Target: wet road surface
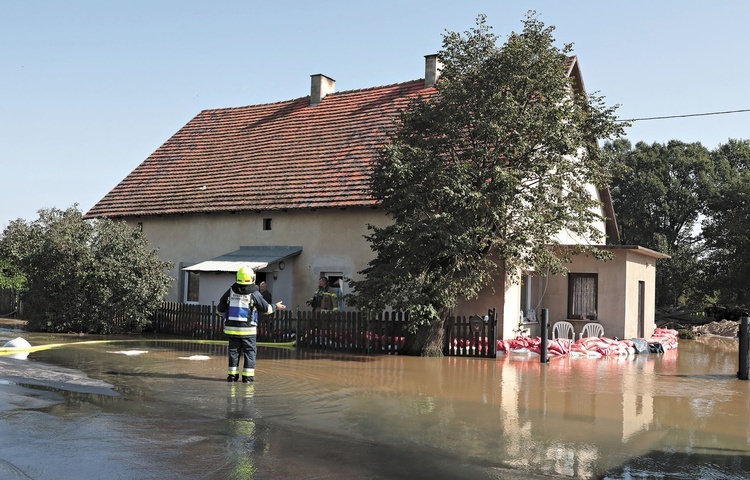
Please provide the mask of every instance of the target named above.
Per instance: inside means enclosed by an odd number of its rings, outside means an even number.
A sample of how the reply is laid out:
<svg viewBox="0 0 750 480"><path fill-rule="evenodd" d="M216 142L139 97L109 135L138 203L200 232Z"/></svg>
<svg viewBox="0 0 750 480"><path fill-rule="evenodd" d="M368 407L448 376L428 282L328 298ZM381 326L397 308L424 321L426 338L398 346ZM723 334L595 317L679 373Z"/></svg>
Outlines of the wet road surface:
<svg viewBox="0 0 750 480"><path fill-rule="evenodd" d="M750 479L750 382L737 380L737 339L716 337L681 342L678 350L659 355L596 359L553 358L546 366L533 356L512 355L494 360L463 358L428 359L397 356L358 356L260 348L255 385L225 383L226 346L126 339L105 344L78 344L31 353L25 360L0 357L0 478L65 479L98 478L127 479L325 478L329 479L636 478ZM81 341L86 338L23 334L33 344ZM18 333L0 331L0 343Z"/></svg>

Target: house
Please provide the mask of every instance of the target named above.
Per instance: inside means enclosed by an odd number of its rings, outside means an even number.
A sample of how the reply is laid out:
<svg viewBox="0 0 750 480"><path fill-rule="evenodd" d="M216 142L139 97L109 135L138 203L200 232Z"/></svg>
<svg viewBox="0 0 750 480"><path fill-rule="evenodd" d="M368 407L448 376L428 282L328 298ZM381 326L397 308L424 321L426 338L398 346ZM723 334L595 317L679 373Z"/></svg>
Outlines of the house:
<svg viewBox="0 0 750 480"><path fill-rule="evenodd" d="M175 264L171 274L177 280L166 300L207 304L214 303L232 282L236 269L248 263L257 271L258 281L265 280L275 301L282 300L289 308L303 308L315 289L320 276L356 278L373 254L363 236L368 233L367 224L384 226L389 220L367 192L371 165L400 111L417 97L434 95L440 67L436 55L425 56L425 79L372 88L335 92L335 81L323 74L311 75L311 95L277 103L202 111L161 146L86 213L86 217L120 218L142 230L161 258ZM460 302L457 314L482 314L495 307L501 314L500 334L506 339L514 336L524 318L530 334L538 333L533 314L547 307L551 320L594 316L603 323L607 336L648 336L653 331L655 262L662 254L638 247L610 247L617 259L604 263L588 258L575 259L568 277L525 276L522 286L501 280L477 300ZM609 192L590 188L609 220L596 227L615 241L618 237ZM584 88L576 57L568 61L569 74L577 79L578 88ZM560 234L562 246L583 241Z"/></svg>

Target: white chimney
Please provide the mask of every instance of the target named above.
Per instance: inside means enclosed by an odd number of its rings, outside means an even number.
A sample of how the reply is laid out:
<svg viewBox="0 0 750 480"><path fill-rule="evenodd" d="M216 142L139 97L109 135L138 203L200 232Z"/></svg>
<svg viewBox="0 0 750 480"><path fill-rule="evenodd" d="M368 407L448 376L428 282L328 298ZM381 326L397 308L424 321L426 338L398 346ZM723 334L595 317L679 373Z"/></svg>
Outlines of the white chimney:
<svg viewBox="0 0 750 480"><path fill-rule="evenodd" d="M438 60L437 54L425 55L425 87L435 86L437 84L442 68L442 63Z"/></svg>
<svg viewBox="0 0 750 480"><path fill-rule="evenodd" d="M313 106L321 102L325 96L335 91L335 80L322 74L311 75L311 84L310 105Z"/></svg>

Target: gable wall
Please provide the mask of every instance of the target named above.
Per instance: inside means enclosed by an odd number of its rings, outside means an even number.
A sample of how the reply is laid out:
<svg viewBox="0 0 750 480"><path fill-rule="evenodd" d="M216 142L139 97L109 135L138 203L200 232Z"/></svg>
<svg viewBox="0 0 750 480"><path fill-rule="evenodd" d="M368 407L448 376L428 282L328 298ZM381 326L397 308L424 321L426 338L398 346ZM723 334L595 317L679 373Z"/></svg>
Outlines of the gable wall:
<svg viewBox="0 0 750 480"><path fill-rule="evenodd" d="M562 245L589 244L605 244L606 226L606 222L603 220L597 220L591 225L601 234L601 238L593 239L586 239L579 235L575 235L566 229L558 233L555 237L558 243ZM601 198L597 189L593 184L587 185L587 189L593 199L601 202ZM604 208L600 205L593 211L603 217L606 215Z"/></svg>

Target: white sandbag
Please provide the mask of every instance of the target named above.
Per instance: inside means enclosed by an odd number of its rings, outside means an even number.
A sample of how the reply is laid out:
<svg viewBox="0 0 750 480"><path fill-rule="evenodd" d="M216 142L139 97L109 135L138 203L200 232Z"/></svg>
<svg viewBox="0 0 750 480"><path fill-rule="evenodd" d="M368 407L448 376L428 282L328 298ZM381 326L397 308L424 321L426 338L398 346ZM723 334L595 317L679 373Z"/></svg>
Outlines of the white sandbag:
<svg viewBox="0 0 750 480"><path fill-rule="evenodd" d="M17 348L21 349L32 348L28 341L21 337L18 337L5 343L4 348Z"/></svg>

